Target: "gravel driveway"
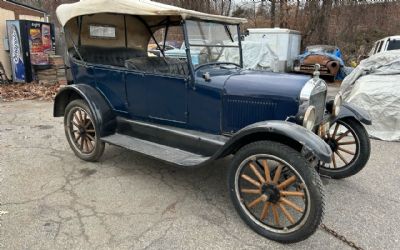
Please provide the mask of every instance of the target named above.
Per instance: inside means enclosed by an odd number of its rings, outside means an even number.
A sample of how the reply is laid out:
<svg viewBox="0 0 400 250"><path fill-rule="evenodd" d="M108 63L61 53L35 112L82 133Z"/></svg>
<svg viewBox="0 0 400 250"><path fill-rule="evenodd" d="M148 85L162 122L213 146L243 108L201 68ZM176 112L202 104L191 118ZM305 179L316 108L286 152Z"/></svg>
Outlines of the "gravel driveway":
<svg viewBox="0 0 400 250"><path fill-rule="evenodd" d="M83 162L74 156L68 145L63 133L63 118L52 118L52 102L23 101L10 103L0 102L0 248L9 249L144 249L298 249L322 248L327 249L347 249L346 245L320 229L306 241L291 245L282 245L258 236L243 223L234 210L227 194L226 175L229 160L224 159L197 170L186 170L178 169L118 147L108 146L100 163ZM393 249L400 244L400 197L398 193L400 189L400 144L372 140L372 157L367 167L356 176L338 181L324 179L326 194L326 211L324 223L365 249Z"/></svg>

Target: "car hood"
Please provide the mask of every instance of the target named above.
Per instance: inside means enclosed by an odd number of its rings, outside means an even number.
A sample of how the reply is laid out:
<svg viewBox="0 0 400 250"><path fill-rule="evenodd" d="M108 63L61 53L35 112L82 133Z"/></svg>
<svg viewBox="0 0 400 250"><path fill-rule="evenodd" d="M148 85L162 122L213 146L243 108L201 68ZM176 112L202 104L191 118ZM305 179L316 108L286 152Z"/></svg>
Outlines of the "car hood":
<svg viewBox="0 0 400 250"><path fill-rule="evenodd" d="M310 76L292 74L282 73L278 73L255 71L249 71L245 70L236 74L232 74L226 79L224 87L224 95L253 97L258 98L264 98L267 96L271 98L283 99L293 99L297 101L300 95L301 90L308 80L310 80Z"/></svg>

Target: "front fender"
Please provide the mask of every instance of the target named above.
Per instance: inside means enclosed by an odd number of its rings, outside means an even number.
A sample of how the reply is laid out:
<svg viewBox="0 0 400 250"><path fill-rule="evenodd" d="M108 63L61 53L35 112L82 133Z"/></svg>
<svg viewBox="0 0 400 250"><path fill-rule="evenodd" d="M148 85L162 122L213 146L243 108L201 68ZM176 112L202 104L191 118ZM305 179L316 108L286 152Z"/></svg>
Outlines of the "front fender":
<svg viewBox="0 0 400 250"><path fill-rule="evenodd" d="M357 120L367 125L371 125L372 123L371 117L367 111L351 103L344 103L341 107L340 113L339 114L334 120L332 124L336 122L338 120L349 117L355 118Z"/></svg>
<svg viewBox="0 0 400 250"><path fill-rule="evenodd" d="M301 146L300 150L303 155L308 156L310 153L317 157L319 160L327 163L331 162L331 156L332 152L329 146L318 136L311 131L308 130L303 127L293 123L282 121L265 121L263 122L255 123L248 126L235 133L233 137L223 146L224 154L227 154L247 144L257 140L272 140L284 143L294 148L298 149L298 145Z"/></svg>
<svg viewBox="0 0 400 250"><path fill-rule="evenodd" d="M100 135L101 137L109 135L115 132L116 126L116 117L113 111L110 106L102 95L94 88L88 85L82 84L72 84L74 85L69 85L60 90L60 92L56 95L54 104L54 108L53 113L54 117L60 117L64 116L67 105L72 101L78 99L83 99L88 105L94 117L96 123L99 127Z"/></svg>

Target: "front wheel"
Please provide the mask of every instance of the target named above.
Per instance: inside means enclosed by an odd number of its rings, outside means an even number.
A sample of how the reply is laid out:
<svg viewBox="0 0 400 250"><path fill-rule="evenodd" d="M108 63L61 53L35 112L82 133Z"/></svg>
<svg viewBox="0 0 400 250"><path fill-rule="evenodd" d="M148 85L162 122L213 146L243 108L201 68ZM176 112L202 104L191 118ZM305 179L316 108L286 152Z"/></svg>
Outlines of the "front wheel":
<svg viewBox="0 0 400 250"><path fill-rule="evenodd" d="M321 165L319 169L320 174L336 179L339 179L349 177L357 173L363 169L367 163L370 157L370 140L367 132L363 125L353 118L345 118L337 121L331 125L330 131L324 139L331 148L333 153L332 156L332 162L329 164Z"/></svg>
<svg viewBox="0 0 400 250"><path fill-rule="evenodd" d="M322 186L320 178L316 171L309 165L304 157L297 151L285 145L270 141L260 141L249 144L237 152L230 167L228 179L228 185L232 201L241 218L257 233L269 239L283 243L292 243L304 240L315 232L322 219L324 203Z"/></svg>

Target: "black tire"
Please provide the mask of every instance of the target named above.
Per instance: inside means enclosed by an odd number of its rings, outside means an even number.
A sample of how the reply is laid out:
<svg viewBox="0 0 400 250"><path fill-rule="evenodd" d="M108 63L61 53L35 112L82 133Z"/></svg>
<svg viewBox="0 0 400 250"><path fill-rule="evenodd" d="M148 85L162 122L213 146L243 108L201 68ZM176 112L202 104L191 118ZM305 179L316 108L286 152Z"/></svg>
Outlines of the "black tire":
<svg viewBox="0 0 400 250"><path fill-rule="evenodd" d="M68 104L65 111L64 122L65 133L69 144L76 156L85 161L94 162L99 160L103 153L105 148L105 143L100 140L99 136L99 129L88 105L83 100L79 99L73 101Z"/></svg>
<svg viewBox="0 0 400 250"><path fill-rule="evenodd" d="M362 170L366 165L370 157L371 150L370 141L367 131L364 127L360 122L353 118L344 118L331 125L331 127L337 126L335 124L339 124L349 130L351 135L354 139L355 143L355 149L344 149L347 151L353 151L350 153L355 153L351 160L347 159L348 163L345 163L337 154L338 150L343 158L347 153L342 151L338 149L338 145L333 145L336 143L332 143L328 140L335 140L331 138L325 138L325 141L330 145L333 152L332 159L335 157L331 164L321 165L319 169L320 174L324 176L328 176L334 179L340 179L349 177L356 174ZM339 161L342 162L343 166L339 166ZM337 136L332 134L331 137L335 137ZM347 139L348 141L353 139Z"/></svg>
<svg viewBox="0 0 400 250"><path fill-rule="evenodd" d="M306 239L314 233L322 221L324 206L324 200L322 184L319 176L315 169L311 167L302 155L297 151L287 146L280 143L269 141L259 141L247 145L240 149L235 155L231 164L228 175L228 186L231 198L235 208L241 217L249 227L259 234L269 239L283 243L292 243L302 241ZM260 190L261 198L267 190L264 186L270 186L270 190L275 190L273 184L283 184L279 181L274 182L275 176L278 171L279 163L275 169L272 168L271 160L280 163L286 164L280 172L278 179L284 177L283 180L287 180L293 178L285 175L291 173L298 178L295 183L289 184L290 188L301 187L300 191L303 191L303 198L297 198L304 201L304 213L299 215L299 220L290 226L280 228L280 221L289 222L289 218L284 216L283 209L280 207L283 202L283 197L288 199L288 196L283 196L282 191L289 191L278 189L281 196L274 196L272 192L268 194L268 200L264 200L264 206L260 218L256 218L256 213L250 210L260 208L259 203L255 206L248 203L246 204L246 198L244 194L245 188L240 182L243 182L245 167L256 163L260 171L265 170L267 165L270 175L274 173L274 178L269 180L266 177L268 172L265 172L265 181ZM276 224L275 213L278 208L283 213L280 215L284 220L279 219ZM274 225L268 224L268 220L274 219ZM265 209L269 217L262 217ZM264 160L268 160L266 165L261 164ZM268 212L271 208L273 216ZM249 158L251 163L246 163ZM247 192L252 191L246 188ZM275 212L272 208L275 205ZM285 210L292 212L295 210ZM289 170L293 172L285 172ZM301 184L297 183L301 180ZM251 203L255 203L254 199ZM270 185L267 183L274 183Z"/></svg>

